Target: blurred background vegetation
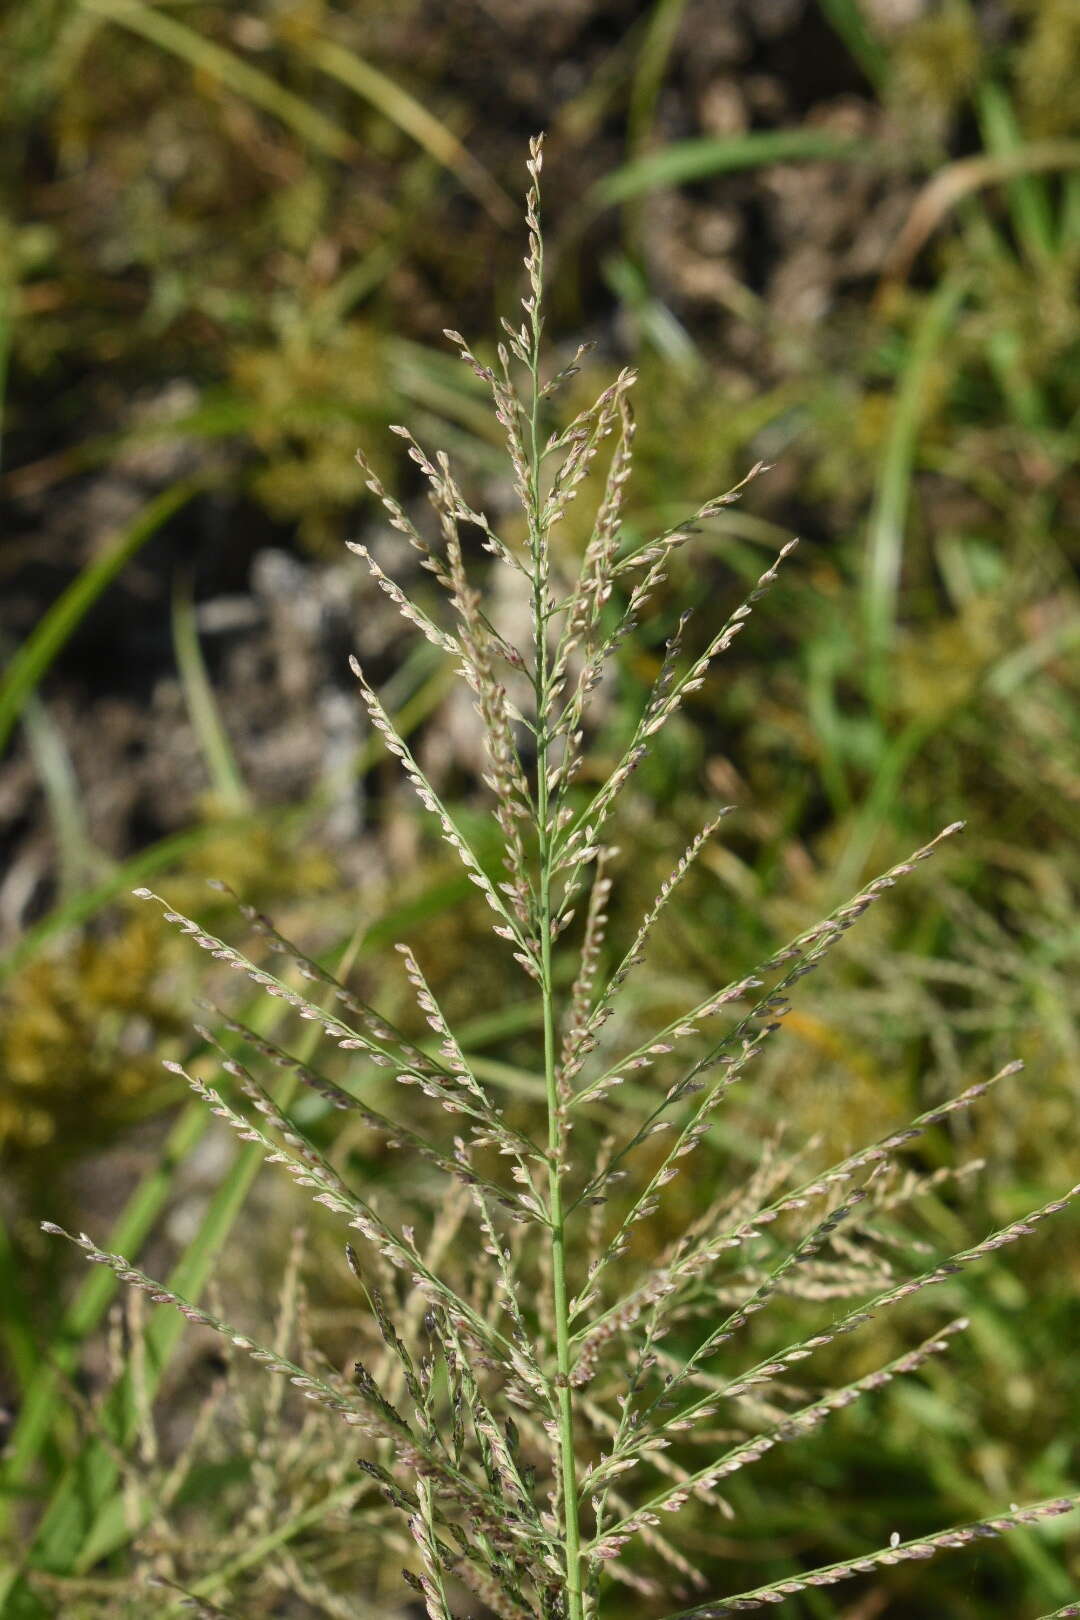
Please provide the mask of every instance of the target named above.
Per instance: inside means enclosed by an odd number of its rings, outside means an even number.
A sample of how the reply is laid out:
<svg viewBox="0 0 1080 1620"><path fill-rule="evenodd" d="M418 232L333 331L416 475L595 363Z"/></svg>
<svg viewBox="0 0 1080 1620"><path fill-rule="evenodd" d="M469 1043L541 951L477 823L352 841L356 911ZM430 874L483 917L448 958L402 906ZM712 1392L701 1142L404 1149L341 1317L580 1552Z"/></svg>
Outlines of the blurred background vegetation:
<svg viewBox="0 0 1080 1620"><path fill-rule="evenodd" d="M388 1007L401 995L380 948L409 938L497 1080L530 1068L531 1015L454 870L421 828L359 718L344 655L358 644L428 768L483 832L476 734L429 646L410 643L342 544L361 537L410 589L424 587L386 538L353 456L358 444L406 504L423 500L385 427L400 419L452 453L489 510L510 523L510 488L486 402L439 337L450 324L483 345L517 294L526 138L544 127L553 345L598 344L583 391L631 361L642 370L634 528L667 524L764 458L774 469L702 536L603 699L597 768L617 750L681 601L728 601L793 531L805 540L785 579L685 721L646 763L619 832L628 861L615 915L630 916L718 798L740 808L665 932L634 1012L655 1017L688 987L732 976L958 815L966 838L874 917L794 1011L782 1057L715 1148L718 1177L784 1120L795 1143L817 1131L836 1152L1021 1055L1027 1073L935 1152L984 1162L924 1212L939 1244L975 1237L1076 1181L1080 745L1077 574L1080 521L1080 8L1075 0L259 0L18 0L0 22L0 390L2 394L0 1040L0 1346L10 1427L0 1507L9 1536L0 1615L173 1613L128 1577L150 1567L245 1616L405 1615L395 1543L357 1541L358 1485L345 1452L171 1321L117 1312L108 1275L82 1276L36 1229L43 1216L85 1228L198 1294L214 1273L235 1314L285 1322L333 1351L349 1342L352 1302L317 1221L219 1137L159 1066L163 1055L199 1060L188 1011L205 969L125 896L146 881L226 936L240 924L205 879L219 876ZM912 1534L1075 1485L1080 1414L1080 1246L1068 1220L951 1291L974 1322L969 1352L826 1430L736 1492L737 1522L690 1526L719 1583L754 1584L810 1559L850 1556L894 1526ZM806 1617L1036 1616L1077 1594L1080 1547L1064 1525L789 1608ZM308 1310L299 1313L285 1257L298 1219L310 1223ZM392 1176L365 1139L341 1140L313 1109L309 1120L362 1175Z"/></svg>

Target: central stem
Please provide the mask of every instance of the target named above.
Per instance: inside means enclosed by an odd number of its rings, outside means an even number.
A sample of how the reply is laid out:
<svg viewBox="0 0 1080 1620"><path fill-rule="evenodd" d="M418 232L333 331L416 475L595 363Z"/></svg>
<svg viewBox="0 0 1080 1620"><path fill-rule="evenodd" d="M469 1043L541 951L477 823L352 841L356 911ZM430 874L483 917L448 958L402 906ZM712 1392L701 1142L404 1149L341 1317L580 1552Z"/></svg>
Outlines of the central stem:
<svg viewBox="0 0 1080 1620"><path fill-rule="evenodd" d="M581 1536L575 1450L564 1205L563 1194L563 1111L558 1087L555 1003L552 970L552 861L548 771L549 672L547 622L547 545L542 520L539 433L540 402L539 353L541 326L537 299L532 311L532 388L529 453L529 520L532 557L535 654L534 676L537 726L537 801L539 888L537 899L548 1133L548 1208L551 1251L552 1307L556 1337L556 1388L559 1435L559 1460L566 1578L567 1620L584 1620L581 1563Z"/></svg>
<svg viewBox="0 0 1080 1620"><path fill-rule="evenodd" d="M569 1302L566 1269L566 1249L562 1178L562 1114L556 1074L556 1034L552 975L550 877L546 832L542 830L540 857L541 980L543 1003L545 1071L548 1117L548 1173L553 1313L555 1322L557 1370L556 1387L559 1421L561 1482L569 1620L584 1620L581 1583L580 1532L570 1362ZM546 751L542 745L537 759L540 781L539 805L542 829L546 829Z"/></svg>

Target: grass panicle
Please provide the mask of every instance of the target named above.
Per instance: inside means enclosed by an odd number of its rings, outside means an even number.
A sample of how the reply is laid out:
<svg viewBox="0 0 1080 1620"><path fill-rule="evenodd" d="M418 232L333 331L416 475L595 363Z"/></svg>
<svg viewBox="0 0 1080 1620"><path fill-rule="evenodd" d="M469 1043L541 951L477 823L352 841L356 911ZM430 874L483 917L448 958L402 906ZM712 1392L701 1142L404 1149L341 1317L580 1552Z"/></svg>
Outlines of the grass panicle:
<svg viewBox="0 0 1080 1620"><path fill-rule="evenodd" d="M427 1036L411 1037L308 958L254 911L245 912L263 948L321 991L331 1010L161 901L168 919L211 955L285 1003L353 1064L343 1083L229 1013L217 1014L231 1045L201 1031L222 1072L216 1086L171 1064L224 1122L343 1223L347 1257L374 1325L373 1348L344 1375L316 1371L281 1338L268 1347L80 1235L88 1260L224 1338L366 1440L358 1469L405 1524L406 1581L432 1620L455 1620L466 1592L505 1620L595 1620L620 1611L615 1581L656 1602L695 1598L667 1620L718 1620L1063 1515L1080 1497L1060 1497L795 1573L750 1590L702 1595L713 1581L678 1547L675 1514L700 1505L733 1517L722 1483L945 1354L968 1323L955 1318L861 1376L813 1390L792 1384L821 1351L1031 1233L1080 1195L1079 1186L948 1255L908 1235L896 1216L967 1168L907 1166L903 1154L1020 1069L1013 1063L826 1168L811 1168L812 1144L784 1151L773 1141L673 1237L668 1192L706 1141L717 1110L761 1068L760 1055L783 1029L791 991L887 893L961 829L956 822L810 928L635 1042L611 1016L675 892L729 812L722 808L691 841L622 950L609 951L609 903L621 856L608 837L623 791L658 737L738 636L795 543L784 544L741 603L690 652L691 616L680 617L630 738L604 780L583 771L599 682L664 581L673 556L761 470L648 541L627 545L622 526L634 451L633 371L625 370L564 427L553 422L554 399L584 355L548 378L544 344L544 249L540 221L541 140L528 155L526 292L490 363L453 331L447 337L491 392L521 512L504 533L468 501L442 452L429 454L406 428L396 429L427 488L436 538L429 538L364 462L369 488L444 593L449 628L411 599L361 544L353 547L411 627L453 661L473 700L487 745L487 783L501 847L501 875L484 862L432 783L357 660L351 662L369 718L493 916L494 929L524 971L523 994L538 1001L536 1071L544 1117L504 1109L434 992L417 950L399 944L402 975ZM282 1070L425 1168L411 1213L353 1185L234 1051L237 1045ZM503 569L530 601L531 638L517 647L495 625L481 574ZM384 1073L411 1090L407 1118L394 1119L356 1094ZM596 480L595 518L574 561L559 525ZM759 1343L754 1321L782 1301L802 1302L815 1325L793 1334L782 1323ZM644 1110L619 1090L630 1075L655 1098ZM655 1217L669 1222L647 1259ZM192 1596L197 1613L223 1612Z"/></svg>

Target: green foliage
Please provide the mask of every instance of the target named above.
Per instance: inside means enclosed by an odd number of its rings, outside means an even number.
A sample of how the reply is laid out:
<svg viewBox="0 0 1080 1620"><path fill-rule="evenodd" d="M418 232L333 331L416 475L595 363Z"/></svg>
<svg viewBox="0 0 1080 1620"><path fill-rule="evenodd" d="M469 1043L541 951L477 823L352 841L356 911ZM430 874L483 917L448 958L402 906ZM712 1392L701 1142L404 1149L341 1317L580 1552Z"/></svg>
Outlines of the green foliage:
<svg viewBox="0 0 1080 1620"><path fill-rule="evenodd" d="M7 989L4 1015L0 1101L0 1141L5 1149L49 1148L80 1135L84 1147L89 1127L105 1139L158 1082L153 1041L176 1030L175 1013L160 997L161 940L137 916L116 936L81 942L77 950L54 961L44 957L29 964ZM144 1032L141 1050L118 1049L117 1032L141 1026Z"/></svg>
<svg viewBox="0 0 1080 1620"><path fill-rule="evenodd" d="M271 346L238 349L231 358L232 381L237 397L245 403L251 440L263 459L251 478L251 489L275 519L296 522L298 534L314 548L324 548L339 539L341 516L355 506L365 486L354 455L357 433L386 411L385 369L388 359L375 331L357 321L324 332L285 324Z"/></svg>

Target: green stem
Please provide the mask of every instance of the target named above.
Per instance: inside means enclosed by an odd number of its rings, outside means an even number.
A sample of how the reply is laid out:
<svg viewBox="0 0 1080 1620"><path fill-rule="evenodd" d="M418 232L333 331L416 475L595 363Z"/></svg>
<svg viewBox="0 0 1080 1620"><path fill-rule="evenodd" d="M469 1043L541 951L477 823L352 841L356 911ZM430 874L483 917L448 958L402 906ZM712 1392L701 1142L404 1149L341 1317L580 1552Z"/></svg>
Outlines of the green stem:
<svg viewBox="0 0 1080 1620"><path fill-rule="evenodd" d="M541 522L539 425L540 405L539 353L542 322L537 297L531 313L532 336L529 477L535 652L535 692L537 711L537 802L539 879L538 926L540 941L540 979L543 1010L545 1084L548 1116L548 1190L553 1316L555 1321L561 1494L566 1578L567 1620L584 1620L581 1566L581 1537L575 1451L569 1308L566 1268L565 1214L563 1198L563 1112L558 1090L556 1032L552 963L551 844L548 783L548 724L547 571Z"/></svg>
<svg viewBox="0 0 1080 1620"><path fill-rule="evenodd" d="M542 847L540 912L541 940L541 977L544 1019L545 1074L549 1129L549 1208L553 1301L556 1336L557 1372L556 1385L559 1416L561 1474L569 1620L583 1620L580 1557L580 1536L570 1361L569 1302L566 1272L565 1218L562 1183L562 1117L556 1077L556 1037L551 962L551 920L549 863L546 850ZM542 820L546 817L546 791L542 789L538 800ZM547 767L542 752L538 762L542 782Z"/></svg>

